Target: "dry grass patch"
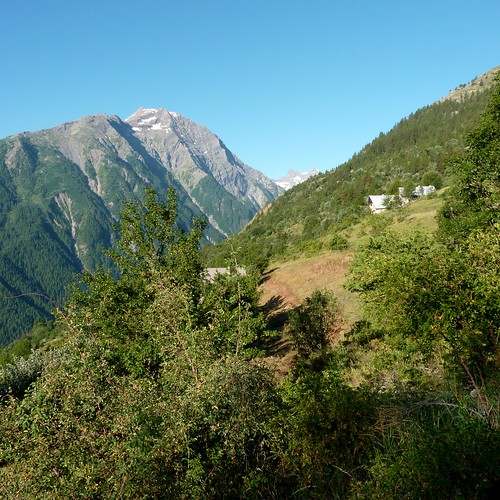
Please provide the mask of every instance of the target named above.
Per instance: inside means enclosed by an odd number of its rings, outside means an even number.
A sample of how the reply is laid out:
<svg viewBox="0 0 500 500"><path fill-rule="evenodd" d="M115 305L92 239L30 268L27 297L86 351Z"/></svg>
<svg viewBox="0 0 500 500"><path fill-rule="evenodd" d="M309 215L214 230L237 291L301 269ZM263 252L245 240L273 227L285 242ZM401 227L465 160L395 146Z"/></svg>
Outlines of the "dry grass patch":
<svg viewBox="0 0 500 500"><path fill-rule="evenodd" d="M316 290L327 290L332 292L337 299L341 315L341 320L338 325L340 337L349 330L354 321L360 319L358 312L359 306L356 296L343 288L346 278L353 252L348 250L323 253L314 257L302 258L287 262L275 264L267 274L261 288L261 305L267 305L268 319L279 330L286 316L288 311L298 306ZM269 341L265 362L276 371L279 379L287 374L295 362L296 352L293 348L291 340L280 334Z"/></svg>
<svg viewBox="0 0 500 500"><path fill-rule="evenodd" d="M315 290L327 290L333 292L337 299L343 316L344 324L349 325L358 319L358 303L355 296L343 288L346 278L353 252L346 249L346 251L327 252L320 255L277 264L269 271L264 282L261 287L262 293L261 302L265 304L274 299L280 298L280 310L286 310L300 305L306 297L310 296Z"/></svg>

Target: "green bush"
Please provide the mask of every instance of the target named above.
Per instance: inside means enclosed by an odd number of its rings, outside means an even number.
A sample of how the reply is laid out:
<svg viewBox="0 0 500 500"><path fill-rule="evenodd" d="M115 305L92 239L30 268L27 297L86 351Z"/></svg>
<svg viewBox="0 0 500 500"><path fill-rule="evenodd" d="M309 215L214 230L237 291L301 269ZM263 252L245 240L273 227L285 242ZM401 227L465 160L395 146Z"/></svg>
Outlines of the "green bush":
<svg viewBox="0 0 500 500"><path fill-rule="evenodd" d="M345 337L345 341L358 344L360 346L365 346L369 344L372 340L381 338L384 334L383 330L378 330L374 329L368 321L364 320L360 320L354 323L350 331L346 333Z"/></svg>
<svg viewBox="0 0 500 500"><path fill-rule="evenodd" d="M323 350L327 345L334 332L335 323L337 319L338 308L336 300L330 292L316 290L310 297L306 298L302 305L291 311L289 315L288 330L294 345L298 352L300 357L307 358L314 352Z"/></svg>
<svg viewBox="0 0 500 500"><path fill-rule="evenodd" d="M337 234L335 234L330 241L330 249L333 250L344 250L348 248L349 244L347 240L343 237Z"/></svg>
<svg viewBox="0 0 500 500"><path fill-rule="evenodd" d="M335 498L347 498L351 482L364 477L363 464L366 463L372 446L371 442L370 427L374 425L376 416L374 400L369 393L361 389L353 389L345 384L338 373L335 364L330 364L323 370L319 372L302 370L296 380L286 382L283 389L284 408L279 421L281 425L280 431L285 437L287 446L281 446L279 456L282 460L278 470L288 475L290 498L316 499ZM281 498L287 498L283 489Z"/></svg>
<svg viewBox="0 0 500 500"><path fill-rule="evenodd" d="M440 398L415 401L399 401L403 406L387 406L381 412L374 456L368 468L369 478L367 482L358 482L353 489L353 496L365 498L392 499L408 498L413 499L470 498L495 498L500 478L500 433L488 426L486 421L467 398L451 399Z"/></svg>
<svg viewBox="0 0 500 500"><path fill-rule="evenodd" d="M28 358L18 357L14 358L10 363L0 369L0 396L11 395L17 398L22 398L28 389L40 376L48 364L58 364L65 356L65 352L62 348L50 351L34 350Z"/></svg>

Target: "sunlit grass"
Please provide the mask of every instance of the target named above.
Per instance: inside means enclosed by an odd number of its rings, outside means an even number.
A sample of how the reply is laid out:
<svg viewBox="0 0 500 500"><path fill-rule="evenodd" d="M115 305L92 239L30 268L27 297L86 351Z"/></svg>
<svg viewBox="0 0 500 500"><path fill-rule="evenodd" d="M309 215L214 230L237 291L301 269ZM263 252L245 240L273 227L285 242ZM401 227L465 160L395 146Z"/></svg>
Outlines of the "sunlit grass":
<svg viewBox="0 0 500 500"><path fill-rule="evenodd" d="M342 312L345 332L356 321L360 319L360 304L357 296L343 287L348 275L350 261L359 245L369 237L375 237L390 228L398 232L406 231L410 228L432 233L437 229L436 215L443 203L442 192L438 192L435 196L420 199L400 209L387 211L381 214L367 216L359 223L339 233L348 240L349 248L345 250L323 250L315 255L309 256L304 254L291 257L279 262L272 263L266 280L262 286L262 304L274 297L282 298L282 309L289 309L297 306L315 290L329 290L335 294ZM333 235L322 237L326 248Z"/></svg>

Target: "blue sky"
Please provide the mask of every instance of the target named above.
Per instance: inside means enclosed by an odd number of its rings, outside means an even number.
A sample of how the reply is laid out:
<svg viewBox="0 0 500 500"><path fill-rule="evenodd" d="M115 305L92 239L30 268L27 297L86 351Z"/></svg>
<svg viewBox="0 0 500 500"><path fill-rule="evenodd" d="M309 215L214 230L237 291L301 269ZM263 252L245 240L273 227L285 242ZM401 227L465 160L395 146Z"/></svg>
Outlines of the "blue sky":
<svg viewBox="0 0 500 500"><path fill-rule="evenodd" d="M346 161L381 132L386 132L404 117L447 94L451 90L500 64L500 4L499 0L465 1L422 0L418 2L387 1L321 0L0 0L0 53L2 59L0 81L0 138L16 133L52 127L94 113L116 114L124 119L140 107L161 107L180 113L212 130L244 162L273 178L282 177L288 169L307 170L311 168L327 171Z"/></svg>

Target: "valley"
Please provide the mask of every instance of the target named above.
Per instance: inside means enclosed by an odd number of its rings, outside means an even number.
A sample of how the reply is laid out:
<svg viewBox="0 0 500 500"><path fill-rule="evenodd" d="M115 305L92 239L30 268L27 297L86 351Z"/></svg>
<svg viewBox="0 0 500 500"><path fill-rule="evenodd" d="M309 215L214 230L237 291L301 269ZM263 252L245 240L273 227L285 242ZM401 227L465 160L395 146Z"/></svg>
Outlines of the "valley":
<svg viewBox="0 0 500 500"><path fill-rule="evenodd" d="M234 168L225 202L221 183L214 191L213 159L200 159L199 134L206 133L166 110L142 109L128 121L100 116L61 126L75 142L58 149L39 142L56 131L0 141L2 196L0 284L12 294L18 283L55 291L74 267L83 270L53 318L43 317L32 303L33 329L24 334L20 325L0 352L0 490L11 498L276 498L302 499L497 498L500 481L500 179L500 79L489 74L461 92L413 113L334 170L316 175L257 208L252 190L236 204L235 196L252 182L239 177L243 168L216 138L209 142ZM227 234L214 219L235 208L252 211L240 230L212 245L207 235ZM85 269L83 256L94 259L99 235L112 245L102 266L97 259ZM177 156L162 149L174 128L182 129L174 144L184 153ZM195 155L181 177L174 175L187 149ZM146 171L153 175L143 198L134 196ZM119 194L116 185L132 196L113 218ZM372 194L386 201L372 215L368 202ZM220 267L228 271L207 277L206 267ZM5 325L24 311L1 315ZM205 220L188 218L201 212L201 205L207 208ZM140 139L142 146L133 153L128 147ZM422 197L418 186L434 186ZM89 143L93 153L81 160ZM211 223L209 207L217 209Z"/></svg>
<svg viewBox="0 0 500 500"><path fill-rule="evenodd" d="M282 189L261 173L246 165L227 149L223 142L206 128L178 114L162 109L140 109L124 121L117 116L94 115L50 129L16 135L0 140L0 236L3 242L0 248L0 345L4 345L28 332L37 317L48 320L55 305L61 306L67 296L67 289L77 273L110 267L112 261L102 252L116 244L116 234L113 227L119 220L125 202L144 199L145 188L152 188L164 196L173 187L179 200L178 216L181 228L186 231L191 228L194 219L206 219L203 244L217 242L241 230L257 211L280 194Z"/></svg>

